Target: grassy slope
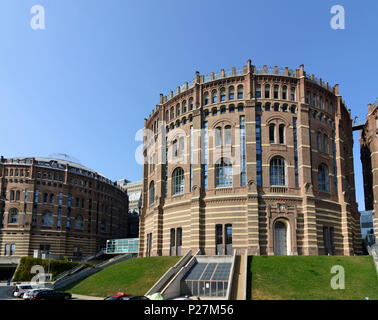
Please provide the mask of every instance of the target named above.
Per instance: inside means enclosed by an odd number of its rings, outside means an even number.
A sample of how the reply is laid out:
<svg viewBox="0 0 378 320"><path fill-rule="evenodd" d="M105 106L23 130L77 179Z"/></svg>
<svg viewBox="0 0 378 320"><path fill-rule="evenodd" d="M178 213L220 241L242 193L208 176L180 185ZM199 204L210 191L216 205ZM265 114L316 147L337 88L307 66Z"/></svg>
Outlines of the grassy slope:
<svg viewBox="0 0 378 320"><path fill-rule="evenodd" d="M73 293L92 296L105 297L118 292L125 292L136 295L144 295L166 271L176 263L181 257L150 257L148 258L136 258L127 260L108 267L101 271L88 277L80 282L65 288L65 290Z"/></svg>
<svg viewBox="0 0 378 320"><path fill-rule="evenodd" d="M265 299L270 300L283 299L287 300L292 299L300 300L317 299L329 299L360 300L368 297L371 299L378 299L378 277L371 256L355 256L351 257L331 256L316 256L280 257L255 256L249 258L248 290L249 298L252 293L252 299ZM333 290L330 285L331 279L336 275L331 273L331 268L335 265L340 265L344 267L345 273L345 290ZM250 286L252 282L252 292Z"/></svg>

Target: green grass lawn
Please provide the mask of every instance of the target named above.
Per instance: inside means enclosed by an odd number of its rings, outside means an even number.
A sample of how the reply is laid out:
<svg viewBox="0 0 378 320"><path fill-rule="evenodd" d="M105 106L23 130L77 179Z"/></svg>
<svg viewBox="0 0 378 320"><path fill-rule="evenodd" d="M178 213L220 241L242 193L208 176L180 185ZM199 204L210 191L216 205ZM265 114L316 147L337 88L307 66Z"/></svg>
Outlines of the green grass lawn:
<svg viewBox="0 0 378 320"><path fill-rule="evenodd" d="M181 257L150 257L146 258L135 258L123 261L108 267L101 271L92 275L77 283L64 288L64 290L75 294L104 297L120 292L124 292L136 295L144 295L169 268L176 264Z"/></svg>
<svg viewBox="0 0 378 320"><path fill-rule="evenodd" d="M326 299L333 300L337 299L348 300L360 300L368 297L371 299L378 299L378 276L371 256L353 256L349 257L341 256L294 256L289 257L281 256L254 256L249 258L248 263L248 285L247 292L249 299L280 300L313 300ZM345 273L345 289L341 290L334 290L331 286L331 280L336 274L331 274L331 268L335 265L343 266Z"/></svg>

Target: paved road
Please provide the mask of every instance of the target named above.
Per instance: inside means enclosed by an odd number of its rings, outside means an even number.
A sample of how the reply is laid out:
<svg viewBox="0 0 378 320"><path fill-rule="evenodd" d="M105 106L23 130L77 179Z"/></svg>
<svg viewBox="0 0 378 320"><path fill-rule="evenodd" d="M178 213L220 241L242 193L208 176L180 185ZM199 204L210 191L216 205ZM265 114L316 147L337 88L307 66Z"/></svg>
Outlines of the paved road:
<svg viewBox="0 0 378 320"><path fill-rule="evenodd" d="M0 285L0 300L10 300L15 298L12 295L13 292L15 288L14 286L8 286L1 284Z"/></svg>

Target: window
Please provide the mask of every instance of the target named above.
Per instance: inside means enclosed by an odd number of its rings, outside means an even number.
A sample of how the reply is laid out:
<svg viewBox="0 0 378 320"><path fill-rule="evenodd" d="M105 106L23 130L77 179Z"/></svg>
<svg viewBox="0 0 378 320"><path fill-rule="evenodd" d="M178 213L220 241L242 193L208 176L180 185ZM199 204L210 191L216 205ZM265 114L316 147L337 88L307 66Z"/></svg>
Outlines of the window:
<svg viewBox="0 0 378 320"><path fill-rule="evenodd" d="M327 135L324 135L323 140L323 151L326 153L328 153L328 139Z"/></svg>
<svg viewBox="0 0 378 320"><path fill-rule="evenodd" d="M204 105L208 105L209 103L209 95L207 91L205 94L204 92L204 96L203 100L204 98L203 103Z"/></svg>
<svg viewBox="0 0 378 320"><path fill-rule="evenodd" d="M174 109L173 106L170 110L170 120L174 119Z"/></svg>
<svg viewBox="0 0 378 320"><path fill-rule="evenodd" d="M265 85L265 98L270 98L270 85Z"/></svg>
<svg viewBox="0 0 378 320"><path fill-rule="evenodd" d="M215 146L217 147L222 145L222 131L221 127L216 127L215 132Z"/></svg>
<svg viewBox="0 0 378 320"><path fill-rule="evenodd" d="M325 111L328 112L329 112L329 104L327 100L325 102Z"/></svg>
<svg viewBox="0 0 378 320"><path fill-rule="evenodd" d="M275 143L275 126L274 124L270 124L269 127L269 142L271 143Z"/></svg>
<svg viewBox="0 0 378 320"><path fill-rule="evenodd" d="M287 86L283 86L282 89L282 99L285 100L287 99Z"/></svg>
<svg viewBox="0 0 378 320"><path fill-rule="evenodd" d="M48 203L48 194L46 193L44 193L43 201L44 203Z"/></svg>
<svg viewBox="0 0 378 320"><path fill-rule="evenodd" d="M318 187L320 191L329 192L329 173L328 168L325 164L321 164L318 168Z"/></svg>
<svg viewBox="0 0 378 320"><path fill-rule="evenodd" d="M239 99L243 99L243 86L239 85L237 89L237 96L238 94L237 98Z"/></svg>
<svg viewBox="0 0 378 320"><path fill-rule="evenodd" d="M282 124L280 124L279 127L279 142L280 144L284 144L284 136L285 126Z"/></svg>
<svg viewBox="0 0 378 320"><path fill-rule="evenodd" d="M177 104L176 107L176 117L180 116L180 104Z"/></svg>
<svg viewBox="0 0 378 320"><path fill-rule="evenodd" d="M293 86L291 89L291 101L295 101L295 89Z"/></svg>
<svg viewBox="0 0 378 320"><path fill-rule="evenodd" d="M12 189L10 192L10 201L14 201L15 197L15 193Z"/></svg>
<svg viewBox="0 0 378 320"><path fill-rule="evenodd" d="M322 141L321 143L322 138L320 133L317 133L317 149L318 151L322 151Z"/></svg>
<svg viewBox="0 0 378 320"><path fill-rule="evenodd" d="M212 103L216 103L217 101L217 92L218 91L214 90L212 91L212 95L211 99Z"/></svg>
<svg viewBox="0 0 378 320"><path fill-rule="evenodd" d="M284 186L286 185L285 178L285 160L281 157L275 157L271 159L270 164L270 185L273 186Z"/></svg>
<svg viewBox="0 0 378 320"><path fill-rule="evenodd" d="M310 105L311 97L310 91L307 91L306 93L306 97L305 102L306 104Z"/></svg>
<svg viewBox="0 0 378 320"><path fill-rule="evenodd" d="M256 90L256 98L261 98L261 85L257 85Z"/></svg>
<svg viewBox="0 0 378 320"><path fill-rule="evenodd" d="M234 113L235 112L235 108L234 105L230 105L229 108L229 113Z"/></svg>
<svg viewBox="0 0 378 320"><path fill-rule="evenodd" d="M220 109L220 113L223 114L227 113L226 112L226 107L224 106L223 105Z"/></svg>
<svg viewBox="0 0 378 320"><path fill-rule="evenodd" d="M42 226L46 226L51 227L53 224L53 216L51 212L47 212L42 215L42 223L41 221Z"/></svg>
<svg viewBox="0 0 378 320"><path fill-rule="evenodd" d="M212 116L216 116L217 114L217 109L215 106L212 110Z"/></svg>
<svg viewBox="0 0 378 320"><path fill-rule="evenodd" d="M172 176L172 193L173 195L180 194L184 193L184 171L181 167L174 169Z"/></svg>
<svg viewBox="0 0 378 320"><path fill-rule="evenodd" d="M18 210L14 208L13 208L11 209L10 210L8 216L8 224L18 224Z"/></svg>
<svg viewBox="0 0 378 320"><path fill-rule="evenodd" d="M54 202L54 194L50 194L50 204L53 204Z"/></svg>
<svg viewBox="0 0 378 320"><path fill-rule="evenodd" d="M230 125L227 125L225 128L224 132L225 138L224 137L225 143L225 145L231 145L232 143L232 130Z"/></svg>
<svg viewBox="0 0 378 320"><path fill-rule="evenodd" d="M183 114L186 113L187 109L186 105L186 101L183 101L182 104L182 112Z"/></svg>
<svg viewBox="0 0 378 320"><path fill-rule="evenodd" d="M216 187L227 187L232 186L232 165L230 161L228 159L222 158L216 163L215 168L215 179L216 179L215 183Z"/></svg>
<svg viewBox="0 0 378 320"><path fill-rule="evenodd" d="M16 201L20 201L20 191L17 190L16 193Z"/></svg>
<svg viewBox="0 0 378 320"><path fill-rule="evenodd" d="M193 98L190 98L189 101L189 109L190 111L193 110Z"/></svg>
<svg viewBox="0 0 378 320"><path fill-rule="evenodd" d="M225 88L221 88L220 93L220 101L225 101L226 99L226 90Z"/></svg>
<svg viewBox="0 0 378 320"><path fill-rule="evenodd" d="M229 88L229 100L234 100L234 87L232 86L230 87Z"/></svg>
<svg viewBox="0 0 378 320"><path fill-rule="evenodd" d="M26 187L25 191L24 202L26 203L28 200L28 190Z"/></svg>
<svg viewBox="0 0 378 320"><path fill-rule="evenodd" d="M77 230L83 230L84 228L84 220L82 216L80 215L78 216L76 216L74 224L74 228Z"/></svg>
<svg viewBox="0 0 378 320"><path fill-rule="evenodd" d="M278 99L279 95L279 88L276 84L274 87L274 99Z"/></svg>
<svg viewBox="0 0 378 320"><path fill-rule="evenodd" d="M155 193L154 188L154 181L151 181L149 189L149 200L151 206L154 202Z"/></svg>

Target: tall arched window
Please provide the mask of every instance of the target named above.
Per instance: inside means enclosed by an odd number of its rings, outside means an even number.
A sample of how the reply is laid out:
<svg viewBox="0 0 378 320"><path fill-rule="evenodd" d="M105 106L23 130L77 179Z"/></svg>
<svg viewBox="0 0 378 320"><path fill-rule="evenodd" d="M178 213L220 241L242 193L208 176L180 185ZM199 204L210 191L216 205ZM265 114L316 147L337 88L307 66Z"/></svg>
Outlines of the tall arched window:
<svg viewBox="0 0 378 320"><path fill-rule="evenodd" d="M209 96L208 92L205 92L204 94L203 103L204 105L208 105L209 103Z"/></svg>
<svg viewBox="0 0 378 320"><path fill-rule="evenodd" d="M287 86L283 86L282 89L282 99L285 100L287 99Z"/></svg>
<svg viewBox="0 0 378 320"><path fill-rule="evenodd" d="M259 83L256 87L256 98L261 98L261 86Z"/></svg>
<svg viewBox="0 0 378 320"><path fill-rule="evenodd" d="M243 86L241 85L240 84L237 88L237 98L239 99L243 99Z"/></svg>
<svg viewBox="0 0 378 320"><path fill-rule="evenodd" d="M274 99L278 99L279 97L279 87L280 86L276 85L274 87Z"/></svg>
<svg viewBox="0 0 378 320"><path fill-rule="evenodd" d="M270 98L270 85L266 84L268 85L265 85L265 98Z"/></svg>
<svg viewBox="0 0 378 320"><path fill-rule="evenodd" d="M275 126L274 124L270 124L269 127L269 142L271 143L275 143Z"/></svg>
<svg viewBox="0 0 378 320"><path fill-rule="evenodd" d="M221 88L220 93L220 101L225 101L226 99L226 90L225 88Z"/></svg>
<svg viewBox="0 0 378 320"><path fill-rule="evenodd" d="M193 110L193 98L190 98L189 101L189 109L190 111Z"/></svg>
<svg viewBox="0 0 378 320"><path fill-rule="evenodd" d="M14 208L13 208L9 210L8 217L8 224L18 224L18 210Z"/></svg>
<svg viewBox="0 0 378 320"><path fill-rule="evenodd" d="M285 172L285 160L281 157L277 156L277 157L272 158L270 162L270 185L273 186L284 186L286 185Z"/></svg>
<svg viewBox="0 0 378 320"><path fill-rule="evenodd" d="M228 159L224 158L220 158L215 165L215 186L218 187L227 187L232 186L232 182L233 178L232 173L232 165L231 163Z"/></svg>
<svg viewBox="0 0 378 320"><path fill-rule="evenodd" d="M284 124L280 124L279 127L279 142L280 144L284 144L284 136L285 126Z"/></svg>
<svg viewBox="0 0 378 320"><path fill-rule="evenodd" d="M317 149L318 151L322 151L322 137L320 133L317 133Z"/></svg>
<svg viewBox="0 0 378 320"><path fill-rule="evenodd" d="M224 134L225 138L224 136L225 145L231 145L232 143L232 130L230 125L226 125L228 126L225 126Z"/></svg>
<svg viewBox="0 0 378 320"><path fill-rule="evenodd" d="M222 131L221 127L216 127L215 130L215 146L218 147L222 145Z"/></svg>
<svg viewBox="0 0 378 320"><path fill-rule="evenodd" d="M212 103L216 103L217 101L217 92L218 91L214 90L212 92L212 98L211 96L212 102Z"/></svg>
<svg viewBox="0 0 378 320"><path fill-rule="evenodd" d="M295 87L292 87L291 90L291 101L295 101Z"/></svg>
<svg viewBox="0 0 378 320"><path fill-rule="evenodd" d="M53 224L53 216L51 212L46 212L42 215L42 219L41 222L42 226L47 226L51 227Z"/></svg>
<svg viewBox="0 0 378 320"><path fill-rule="evenodd" d="M149 188L149 202L151 206L154 202L155 194L154 185L154 181L151 181Z"/></svg>
<svg viewBox="0 0 378 320"><path fill-rule="evenodd" d="M323 138L323 151L326 153L328 153L328 139L327 135L324 135Z"/></svg>
<svg viewBox="0 0 378 320"><path fill-rule="evenodd" d="M320 191L329 192L329 172L328 168L325 164L321 164L318 168L318 188Z"/></svg>
<svg viewBox="0 0 378 320"><path fill-rule="evenodd" d="M74 228L77 230L83 230L84 228L84 220L82 216L80 215L78 216L76 216L75 219L74 224Z"/></svg>
<svg viewBox="0 0 378 320"><path fill-rule="evenodd" d="M176 107L176 117L180 116L180 104L177 104Z"/></svg>
<svg viewBox="0 0 378 320"><path fill-rule="evenodd" d="M184 100L182 103L182 112L183 114L186 113L187 109L186 105L186 101Z"/></svg>
<svg viewBox="0 0 378 320"><path fill-rule="evenodd" d="M228 90L229 90L229 100L234 100L234 87L232 86L230 86Z"/></svg>
<svg viewBox="0 0 378 320"><path fill-rule="evenodd" d="M170 120L174 119L174 109L173 106L170 110Z"/></svg>
<svg viewBox="0 0 378 320"><path fill-rule="evenodd" d="M181 167L174 169L172 176L172 193L173 195L180 194L184 193L184 171Z"/></svg>

